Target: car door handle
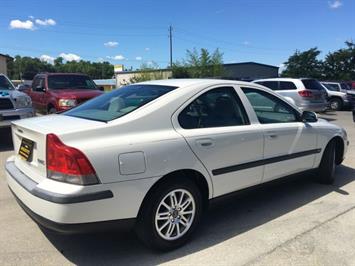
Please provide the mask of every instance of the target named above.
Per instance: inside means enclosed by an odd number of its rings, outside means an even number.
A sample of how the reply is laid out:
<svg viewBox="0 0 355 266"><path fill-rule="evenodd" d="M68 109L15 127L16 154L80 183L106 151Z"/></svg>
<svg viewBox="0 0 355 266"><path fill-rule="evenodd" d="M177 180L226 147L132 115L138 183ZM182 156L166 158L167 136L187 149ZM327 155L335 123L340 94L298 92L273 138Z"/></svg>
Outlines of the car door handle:
<svg viewBox="0 0 355 266"><path fill-rule="evenodd" d="M264 134L268 137L266 138L273 139L277 138L277 136L278 136L276 132L267 132Z"/></svg>
<svg viewBox="0 0 355 266"><path fill-rule="evenodd" d="M212 139L205 138L207 139L197 139L196 142L199 146L206 148L209 147L213 147L214 145L214 143Z"/></svg>

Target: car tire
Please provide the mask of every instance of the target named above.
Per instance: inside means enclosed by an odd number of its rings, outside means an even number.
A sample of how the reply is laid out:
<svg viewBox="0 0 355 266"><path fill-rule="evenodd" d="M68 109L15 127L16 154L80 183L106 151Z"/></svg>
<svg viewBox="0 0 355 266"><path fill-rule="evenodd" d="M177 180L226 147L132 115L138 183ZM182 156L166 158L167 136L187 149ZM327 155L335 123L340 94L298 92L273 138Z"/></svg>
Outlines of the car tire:
<svg viewBox="0 0 355 266"><path fill-rule="evenodd" d="M335 160L335 147L336 149L335 141L331 141L326 147L325 151L324 151L317 173L317 179L320 183L325 184L331 184L334 182L335 178L335 169L336 165Z"/></svg>
<svg viewBox="0 0 355 266"><path fill-rule="evenodd" d="M200 223L203 212L203 198L201 192L195 183L191 180L179 177L181 178L173 178L159 185L151 191L145 200L141 208L137 221L135 230L139 238L149 247L158 250L165 251L174 249L179 247L186 243L191 237ZM175 194L175 205L170 201ZM191 203L186 203L190 199Z"/></svg>
<svg viewBox="0 0 355 266"><path fill-rule="evenodd" d="M54 107L50 107L48 111L48 114L53 114L57 113L57 111Z"/></svg>
<svg viewBox="0 0 355 266"><path fill-rule="evenodd" d="M329 107L330 105L331 110L338 111L342 109L343 105L343 103L341 99L335 98L331 98L329 102Z"/></svg>

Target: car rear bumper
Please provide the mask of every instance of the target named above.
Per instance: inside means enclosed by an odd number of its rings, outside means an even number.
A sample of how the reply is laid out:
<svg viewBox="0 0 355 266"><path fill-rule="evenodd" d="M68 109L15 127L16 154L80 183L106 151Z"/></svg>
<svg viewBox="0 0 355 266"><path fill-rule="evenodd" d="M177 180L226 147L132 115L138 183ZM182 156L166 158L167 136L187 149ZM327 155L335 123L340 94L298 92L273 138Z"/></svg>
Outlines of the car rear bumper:
<svg viewBox="0 0 355 266"><path fill-rule="evenodd" d="M7 161L5 166L8 185L10 189L16 197L20 204L33 219L48 228L61 232L67 232L71 233L76 232L105 230L106 226L111 228L116 227L115 224L130 224L136 218L141 204L148 190L156 182L155 178L149 178L142 180L122 182L89 186L79 186L61 183L47 179L38 184L31 179L17 168L12 157ZM59 190L61 186L62 193L53 191L53 189ZM81 189L75 191L72 187ZM66 191L72 191L69 193L63 193ZM104 228L94 229L101 226ZM81 226L86 229L80 229Z"/></svg>
<svg viewBox="0 0 355 266"><path fill-rule="evenodd" d="M135 218L122 219L105 221L98 222L82 223L69 224L54 222L39 215L34 212L22 202L10 188L10 190L13 194L15 198L18 203L27 214L37 223L46 228L59 233L68 234L75 234L97 232L123 230L129 230L133 228L135 224L136 220Z"/></svg>
<svg viewBox="0 0 355 266"><path fill-rule="evenodd" d="M9 127L11 126L11 122L20 119L32 117L34 116L34 112L33 108L21 108L19 109L1 110L0 113L0 127Z"/></svg>

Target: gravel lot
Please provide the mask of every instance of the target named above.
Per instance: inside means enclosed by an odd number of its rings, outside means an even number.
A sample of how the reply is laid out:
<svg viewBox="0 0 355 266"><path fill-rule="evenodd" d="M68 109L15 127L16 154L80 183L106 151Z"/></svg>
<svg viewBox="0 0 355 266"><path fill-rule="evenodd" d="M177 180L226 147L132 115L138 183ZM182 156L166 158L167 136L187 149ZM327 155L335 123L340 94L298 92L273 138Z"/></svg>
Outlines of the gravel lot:
<svg viewBox="0 0 355 266"><path fill-rule="evenodd" d="M140 265L144 264L209 265L213 264L226 265L333 265L355 265L355 127L350 112L338 112L320 116L346 128L350 139L350 144L346 160L337 168L335 185L330 186L316 184L308 175L284 179L277 182L217 201L211 206L203 226L191 243L175 251L163 254L153 252L142 245L131 232L80 235L68 236L54 234L38 227L24 212L15 201L6 184L4 170L5 159L13 153L9 131L0 130L0 265L24 264L28 265L105 264Z"/></svg>

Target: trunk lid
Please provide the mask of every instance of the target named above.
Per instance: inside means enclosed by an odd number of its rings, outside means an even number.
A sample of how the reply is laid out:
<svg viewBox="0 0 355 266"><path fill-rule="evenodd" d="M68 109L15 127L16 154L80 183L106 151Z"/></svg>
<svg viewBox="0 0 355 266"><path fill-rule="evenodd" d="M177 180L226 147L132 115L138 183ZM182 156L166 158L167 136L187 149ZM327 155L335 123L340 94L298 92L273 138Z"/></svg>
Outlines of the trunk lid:
<svg viewBox="0 0 355 266"><path fill-rule="evenodd" d="M46 138L48 133L53 133L59 136L66 134L92 129L105 125L105 123L62 115L50 115L48 116L38 117L20 120L12 123L12 133L15 155L15 164L17 168L31 178L35 182L39 183L47 177L46 160ZM24 138L33 142L33 147L32 154L29 161L27 161L18 155L21 145L21 143Z"/></svg>
<svg viewBox="0 0 355 266"><path fill-rule="evenodd" d="M326 102L327 94L325 90L320 83L320 82L314 79L302 79L302 82L304 86L307 91L311 91L312 95L311 97L307 97L310 102L315 103L319 103Z"/></svg>

